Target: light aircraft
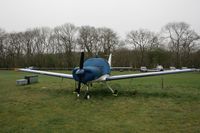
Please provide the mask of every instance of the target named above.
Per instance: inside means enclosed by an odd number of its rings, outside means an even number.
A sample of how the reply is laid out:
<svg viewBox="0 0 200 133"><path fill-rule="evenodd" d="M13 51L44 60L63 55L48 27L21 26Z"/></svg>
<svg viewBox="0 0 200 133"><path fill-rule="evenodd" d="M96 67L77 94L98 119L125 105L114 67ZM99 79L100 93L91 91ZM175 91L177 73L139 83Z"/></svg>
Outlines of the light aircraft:
<svg viewBox="0 0 200 133"><path fill-rule="evenodd" d="M147 69L147 67L145 66L141 66L140 69L141 72L155 72L164 71L164 69L162 65L157 65L156 68L152 69Z"/></svg>
<svg viewBox="0 0 200 133"><path fill-rule="evenodd" d="M36 70L28 69L19 69L20 71L33 73L40 74L57 77L65 78L74 80L79 83L78 84L78 85L75 89L76 94L77 92L77 97L81 96L80 95L80 91L82 87L85 86L87 87L87 92L86 90L85 98L88 99L90 98L89 91L89 87L92 83L97 82L102 82L106 84L106 85L114 95L117 95L117 90L113 90L107 83L108 81L126 79L133 78L137 78L144 77L161 75L178 73L187 72L191 72L196 70L194 69L188 69L178 70L180 69L163 71L156 72L140 73L134 74L116 75L112 76L110 75L111 71L111 54L109 57L108 61L105 59L98 57L90 58L84 61L84 52L81 52L80 62L80 66L75 68L72 70L72 74L68 74L52 72ZM81 84L83 84L83 85L81 88Z"/></svg>

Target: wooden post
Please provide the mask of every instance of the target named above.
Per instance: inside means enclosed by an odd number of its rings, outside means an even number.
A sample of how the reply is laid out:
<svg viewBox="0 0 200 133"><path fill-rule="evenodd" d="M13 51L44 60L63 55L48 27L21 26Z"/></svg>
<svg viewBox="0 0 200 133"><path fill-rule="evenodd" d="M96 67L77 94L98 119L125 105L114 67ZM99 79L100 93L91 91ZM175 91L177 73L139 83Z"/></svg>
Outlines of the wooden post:
<svg viewBox="0 0 200 133"><path fill-rule="evenodd" d="M163 90L164 86L164 79L165 78L161 77L161 87Z"/></svg>

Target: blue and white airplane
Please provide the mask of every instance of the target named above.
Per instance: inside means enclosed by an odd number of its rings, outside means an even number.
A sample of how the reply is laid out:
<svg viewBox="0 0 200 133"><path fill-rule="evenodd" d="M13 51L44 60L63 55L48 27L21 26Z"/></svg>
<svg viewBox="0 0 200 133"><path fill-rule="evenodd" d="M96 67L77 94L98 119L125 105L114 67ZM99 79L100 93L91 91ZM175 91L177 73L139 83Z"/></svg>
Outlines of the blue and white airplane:
<svg viewBox="0 0 200 133"><path fill-rule="evenodd" d="M29 69L19 69L20 71L33 73L46 75L50 76L59 77L63 78L72 79L78 82L78 86L76 87L75 92L77 93L77 97L81 96L80 95L80 91L83 86L81 88L81 84L85 85L87 88L87 93L85 94L85 98L88 99L90 98L89 91L88 92L90 84L94 83L95 82L102 82L106 84L106 85L111 91L114 95L117 95L117 90L113 90L107 83L108 81L125 79L134 78L138 78L152 76L163 75L168 74L172 74L186 72L192 72L196 70L194 69L187 69L179 70L181 69L163 71L157 72L140 73L134 74L116 75L112 76L110 75L111 71L111 54L109 57L108 61L105 59L97 57L86 59L88 60L84 61L84 52L81 52L80 65L80 66L75 68L72 70L72 74L68 74L52 72L35 70Z"/></svg>

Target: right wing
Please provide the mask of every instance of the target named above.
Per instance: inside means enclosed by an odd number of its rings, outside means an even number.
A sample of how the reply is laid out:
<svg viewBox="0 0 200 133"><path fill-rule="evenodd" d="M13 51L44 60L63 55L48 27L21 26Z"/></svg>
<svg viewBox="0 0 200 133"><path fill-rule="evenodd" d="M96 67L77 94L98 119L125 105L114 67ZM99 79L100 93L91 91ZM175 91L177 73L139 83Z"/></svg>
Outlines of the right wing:
<svg viewBox="0 0 200 133"><path fill-rule="evenodd" d="M175 70L160 71L158 72L150 72L144 73L132 74L118 75L110 76L106 78L107 81L114 80L126 79L133 78L138 78L142 77L155 76L161 75L172 74L179 73L188 72L192 72L196 70L197 69L183 69L181 70L177 69Z"/></svg>
<svg viewBox="0 0 200 133"><path fill-rule="evenodd" d="M42 71L37 70L25 69L17 69L20 71L33 73L45 75L50 76L59 77L64 78L73 79L73 76L70 74L58 73L54 72Z"/></svg>

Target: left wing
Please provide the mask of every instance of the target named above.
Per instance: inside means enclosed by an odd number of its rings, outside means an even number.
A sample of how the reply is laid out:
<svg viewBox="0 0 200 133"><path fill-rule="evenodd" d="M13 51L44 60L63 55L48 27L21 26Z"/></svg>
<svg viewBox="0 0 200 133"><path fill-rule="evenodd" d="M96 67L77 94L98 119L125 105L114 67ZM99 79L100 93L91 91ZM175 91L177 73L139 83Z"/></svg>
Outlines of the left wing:
<svg viewBox="0 0 200 133"><path fill-rule="evenodd" d="M70 74L58 73L54 72L42 71L37 70L25 69L19 69L19 71L27 72L39 74L51 76L64 78L73 79L73 76Z"/></svg>
<svg viewBox="0 0 200 133"><path fill-rule="evenodd" d="M182 73L185 72L192 72L196 70L197 69L183 69L181 70L178 69L174 70L169 70L158 72L152 72L144 73L132 74L120 75L110 76L106 78L106 81L117 80L123 79L134 78L146 77L151 76L163 75L168 74Z"/></svg>

